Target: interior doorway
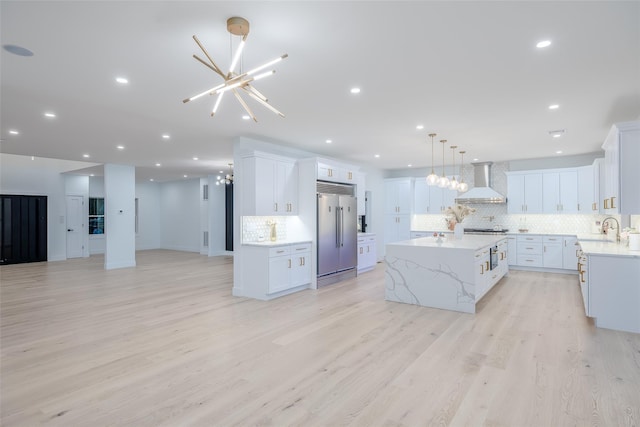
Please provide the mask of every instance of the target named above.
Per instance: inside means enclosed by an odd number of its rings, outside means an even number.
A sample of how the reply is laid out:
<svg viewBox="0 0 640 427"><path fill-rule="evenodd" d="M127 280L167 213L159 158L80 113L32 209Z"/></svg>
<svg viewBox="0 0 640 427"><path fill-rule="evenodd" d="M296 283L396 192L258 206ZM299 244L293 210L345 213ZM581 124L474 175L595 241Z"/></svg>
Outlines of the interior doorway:
<svg viewBox="0 0 640 427"><path fill-rule="evenodd" d="M79 258L84 256L84 238L86 231L85 232L84 209L84 200L83 196L66 196L66 203L67 233L66 244L67 248L66 255L67 258Z"/></svg>

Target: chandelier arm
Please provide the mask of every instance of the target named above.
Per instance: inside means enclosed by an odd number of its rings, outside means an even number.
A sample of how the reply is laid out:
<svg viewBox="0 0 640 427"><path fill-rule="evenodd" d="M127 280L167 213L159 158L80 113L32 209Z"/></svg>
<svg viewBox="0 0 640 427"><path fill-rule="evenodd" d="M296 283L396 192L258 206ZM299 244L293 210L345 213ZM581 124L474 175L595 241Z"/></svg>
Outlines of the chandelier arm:
<svg viewBox="0 0 640 427"><path fill-rule="evenodd" d="M194 34L193 37L194 40L200 48L211 63L211 64L217 71L215 72L219 73L224 79L224 74L221 70L216 64L202 45L198 39Z"/></svg>
<svg viewBox="0 0 640 427"><path fill-rule="evenodd" d="M240 103L249 115L254 121L254 122L258 122L255 116L252 111L241 96L240 95L238 91L234 88L232 90L234 94Z"/></svg>
<svg viewBox="0 0 640 427"><path fill-rule="evenodd" d="M226 76L221 73L219 69L215 68L211 65L196 55L194 53L193 57L204 65L206 66L218 74L222 77L226 79Z"/></svg>
<svg viewBox="0 0 640 427"><path fill-rule="evenodd" d="M226 84L227 83L223 83L216 86L214 87L205 91L191 97L183 100L183 103L186 103L190 101L194 100L207 94L211 94L212 95L218 92L217 91L217 90L223 88Z"/></svg>
<svg viewBox="0 0 640 427"><path fill-rule="evenodd" d="M262 100L261 98L249 91L246 91L249 96L250 96L264 106L273 112L277 114L283 118L285 117L285 115L272 106L267 102Z"/></svg>
<svg viewBox="0 0 640 427"><path fill-rule="evenodd" d="M279 57L273 60L266 62L266 63L251 70L246 73L247 75L251 75L268 67L288 57L288 54L285 53Z"/></svg>
<svg viewBox="0 0 640 427"><path fill-rule="evenodd" d="M249 34L245 34L242 38L240 43L237 49L231 64L228 75L227 75L229 78L232 77L233 73L242 54L246 41L247 35Z"/></svg>
<svg viewBox="0 0 640 427"><path fill-rule="evenodd" d="M224 92L220 93L219 93L211 113L211 117L213 117L217 111L218 108L221 102L224 95Z"/></svg>
<svg viewBox="0 0 640 427"><path fill-rule="evenodd" d="M252 85L248 84L242 88L249 91L250 91L260 98L266 102L268 102L268 98L265 96L254 87Z"/></svg>

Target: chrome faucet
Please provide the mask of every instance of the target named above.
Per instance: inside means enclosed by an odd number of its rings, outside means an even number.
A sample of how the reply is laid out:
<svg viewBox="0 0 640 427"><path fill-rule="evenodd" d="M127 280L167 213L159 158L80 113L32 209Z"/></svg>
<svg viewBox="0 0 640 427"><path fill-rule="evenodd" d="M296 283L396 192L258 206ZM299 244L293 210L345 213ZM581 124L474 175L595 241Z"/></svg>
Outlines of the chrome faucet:
<svg viewBox="0 0 640 427"><path fill-rule="evenodd" d="M617 219L613 217L606 217L602 222L601 232L604 234L606 233L605 226L607 220L611 219L615 221L616 223L616 242L620 242L620 225Z"/></svg>

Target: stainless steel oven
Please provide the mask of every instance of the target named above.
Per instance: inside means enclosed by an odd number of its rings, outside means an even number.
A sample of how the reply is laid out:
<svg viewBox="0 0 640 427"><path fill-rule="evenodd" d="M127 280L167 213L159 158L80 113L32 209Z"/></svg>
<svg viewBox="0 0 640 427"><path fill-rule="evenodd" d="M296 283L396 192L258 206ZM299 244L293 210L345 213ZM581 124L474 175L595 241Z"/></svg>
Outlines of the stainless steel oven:
<svg viewBox="0 0 640 427"><path fill-rule="evenodd" d="M498 267L499 258L498 255L498 246L493 246L495 247L491 247L490 254L490 264L491 268L489 269L493 270Z"/></svg>

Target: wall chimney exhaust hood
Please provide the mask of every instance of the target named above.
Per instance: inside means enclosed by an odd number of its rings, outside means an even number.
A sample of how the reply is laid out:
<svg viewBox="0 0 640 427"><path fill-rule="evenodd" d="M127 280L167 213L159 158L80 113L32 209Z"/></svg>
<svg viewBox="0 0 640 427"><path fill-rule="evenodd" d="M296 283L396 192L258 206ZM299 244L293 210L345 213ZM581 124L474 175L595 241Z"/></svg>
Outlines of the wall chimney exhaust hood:
<svg viewBox="0 0 640 427"><path fill-rule="evenodd" d="M474 167L474 187L466 193L455 199L455 202L459 204L501 204L506 203L506 198L496 191L491 188L491 168L492 162L471 163Z"/></svg>

